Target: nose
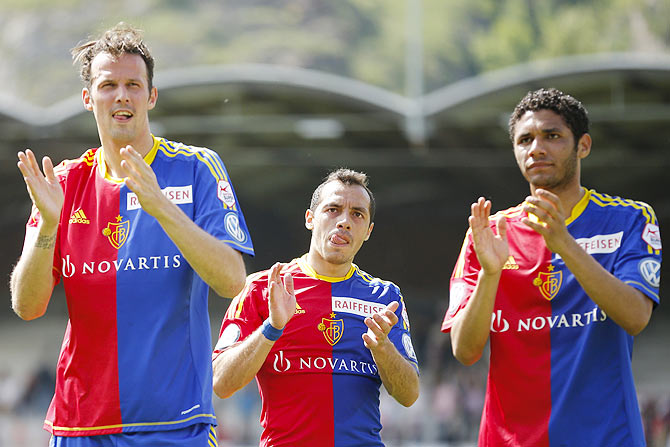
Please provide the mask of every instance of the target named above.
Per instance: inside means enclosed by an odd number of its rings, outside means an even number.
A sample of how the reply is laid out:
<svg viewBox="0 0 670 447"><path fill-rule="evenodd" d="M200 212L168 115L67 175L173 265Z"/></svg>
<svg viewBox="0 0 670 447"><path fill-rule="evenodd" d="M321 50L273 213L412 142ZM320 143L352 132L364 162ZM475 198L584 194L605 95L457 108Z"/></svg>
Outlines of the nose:
<svg viewBox="0 0 670 447"><path fill-rule="evenodd" d="M128 90L125 86L121 85L119 85L116 90L116 102L128 102L129 100Z"/></svg>
<svg viewBox="0 0 670 447"><path fill-rule="evenodd" d="M343 215L339 221L338 220L337 227L339 229L344 229L348 231L351 229L351 223L349 217L347 213L343 213Z"/></svg>
<svg viewBox="0 0 670 447"><path fill-rule="evenodd" d="M533 158L537 158L537 157L545 154L545 150L539 138L534 138L530 146L528 153L528 157Z"/></svg>

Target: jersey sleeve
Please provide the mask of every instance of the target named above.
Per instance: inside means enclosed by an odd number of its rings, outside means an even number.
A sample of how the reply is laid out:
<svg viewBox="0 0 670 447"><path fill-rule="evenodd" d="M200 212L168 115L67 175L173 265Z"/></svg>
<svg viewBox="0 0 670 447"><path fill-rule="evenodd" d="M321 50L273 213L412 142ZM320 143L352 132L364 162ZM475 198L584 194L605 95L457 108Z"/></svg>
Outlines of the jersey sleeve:
<svg viewBox="0 0 670 447"><path fill-rule="evenodd" d="M454 319L459 312L465 307L477 283L479 272L481 268L472 244L471 230L467 230L462 247L451 277L449 293L449 305L441 327L442 332L449 332L452 327Z"/></svg>
<svg viewBox="0 0 670 447"><path fill-rule="evenodd" d="M205 148L200 157L202 162L197 164L194 218L195 223L210 234L226 243L241 252L254 256L254 249L248 229L234 189L224 165L219 156L215 152Z"/></svg>
<svg viewBox="0 0 670 447"><path fill-rule="evenodd" d="M232 301L223 319L218 340L215 346L212 358L213 361L224 350L238 342L243 340L256 330L265 320L269 316L266 292L267 287L261 287L260 283L253 280L258 275L250 275L244 288Z"/></svg>
<svg viewBox="0 0 670 447"><path fill-rule="evenodd" d="M659 302L659 295L661 264L661 242L660 231L654 211L650 206L637 201L639 212L633 214L628 226L630 230L624 233L613 273L615 277L639 290L652 300L655 307Z"/></svg>
<svg viewBox="0 0 670 447"><path fill-rule="evenodd" d="M419 372L418 361L411 338L409 318L407 312L405 303L402 295L397 287L394 288L397 294L397 300L399 303L398 309L396 309L395 313L398 317L398 321L392 328L388 336L391 341L402 356L406 358L418 373Z"/></svg>

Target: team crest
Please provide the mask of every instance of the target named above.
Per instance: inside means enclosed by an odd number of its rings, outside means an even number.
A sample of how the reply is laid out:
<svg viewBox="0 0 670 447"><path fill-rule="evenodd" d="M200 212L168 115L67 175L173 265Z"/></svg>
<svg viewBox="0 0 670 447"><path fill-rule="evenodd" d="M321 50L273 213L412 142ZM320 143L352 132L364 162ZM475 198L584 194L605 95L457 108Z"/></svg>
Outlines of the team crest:
<svg viewBox="0 0 670 447"><path fill-rule="evenodd" d="M127 239L129 232L130 221L128 219L124 221L121 215L116 216L116 222L108 222L107 227L103 229L102 234L107 237L110 243L114 248L118 249L124 244Z"/></svg>
<svg viewBox="0 0 670 447"><path fill-rule="evenodd" d="M344 328L343 319L335 319L335 313L330 314L330 319L326 318L322 318L322 322L318 326L318 330L322 332L327 342L333 347L342 337Z"/></svg>
<svg viewBox="0 0 670 447"><path fill-rule="evenodd" d="M539 272L539 275L533 281L533 285L539 287L541 293L544 298L550 301L555 297L560 289L562 282L562 271L553 272L553 266L549 266L549 273L543 272Z"/></svg>

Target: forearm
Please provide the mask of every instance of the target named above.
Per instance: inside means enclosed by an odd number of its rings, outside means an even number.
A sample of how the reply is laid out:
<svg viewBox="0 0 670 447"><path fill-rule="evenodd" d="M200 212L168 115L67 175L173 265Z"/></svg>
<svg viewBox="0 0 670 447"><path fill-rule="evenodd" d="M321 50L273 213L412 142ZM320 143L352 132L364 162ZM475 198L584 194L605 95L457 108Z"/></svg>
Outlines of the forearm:
<svg viewBox="0 0 670 447"><path fill-rule="evenodd" d="M491 320L501 273L486 274L480 270L478 281L473 293L465 307L454 321L451 331L452 350L455 357L462 363L466 365L472 365L480 359L490 334Z"/></svg>
<svg viewBox="0 0 670 447"><path fill-rule="evenodd" d="M207 284L214 289L217 294L224 297L233 297L243 289L246 274L242 254L224 242L217 239L199 227L177 206L168 201L161 214L157 219L170 238L178 248L189 264Z"/></svg>
<svg viewBox="0 0 670 447"><path fill-rule="evenodd" d="M648 324L653 306L652 301L641 292L620 280L606 270L589 254L581 248L578 244L574 243L560 254L567 267L577 280L589 297L615 322L631 335L638 335Z"/></svg>
<svg viewBox="0 0 670 447"><path fill-rule="evenodd" d="M213 386L215 394L221 398L227 398L246 385L253 379L258 372L265 361L274 343L264 336L259 328L242 342L232 346L220 354L213 362Z"/></svg>
<svg viewBox="0 0 670 447"><path fill-rule="evenodd" d="M19 317L25 320L31 320L42 316L46 311L54 286L54 281L52 273L55 242L58 228L46 228L42 226L38 228L34 239L26 243L23 253L11 275L10 286L13 310Z"/></svg>
<svg viewBox="0 0 670 447"><path fill-rule="evenodd" d="M393 397L402 405L408 407L412 405L417 399L419 395L419 378L416 371L409 361L400 354L393 344L389 342L387 346L378 349L372 352L381 380L389 394Z"/></svg>

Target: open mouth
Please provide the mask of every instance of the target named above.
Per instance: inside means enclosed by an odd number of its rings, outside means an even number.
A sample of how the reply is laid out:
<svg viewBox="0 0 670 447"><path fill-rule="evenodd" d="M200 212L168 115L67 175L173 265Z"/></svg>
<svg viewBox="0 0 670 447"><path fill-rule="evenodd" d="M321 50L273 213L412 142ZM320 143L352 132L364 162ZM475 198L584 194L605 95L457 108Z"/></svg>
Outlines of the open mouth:
<svg viewBox="0 0 670 447"><path fill-rule="evenodd" d="M112 113L112 116L115 120L120 121L126 121L130 120L133 116L133 115L130 111L124 110L120 110Z"/></svg>
<svg viewBox="0 0 670 447"><path fill-rule="evenodd" d="M350 241L348 237L345 235L341 233L333 233L329 238L330 243L337 246L343 246L348 245Z"/></svg>

